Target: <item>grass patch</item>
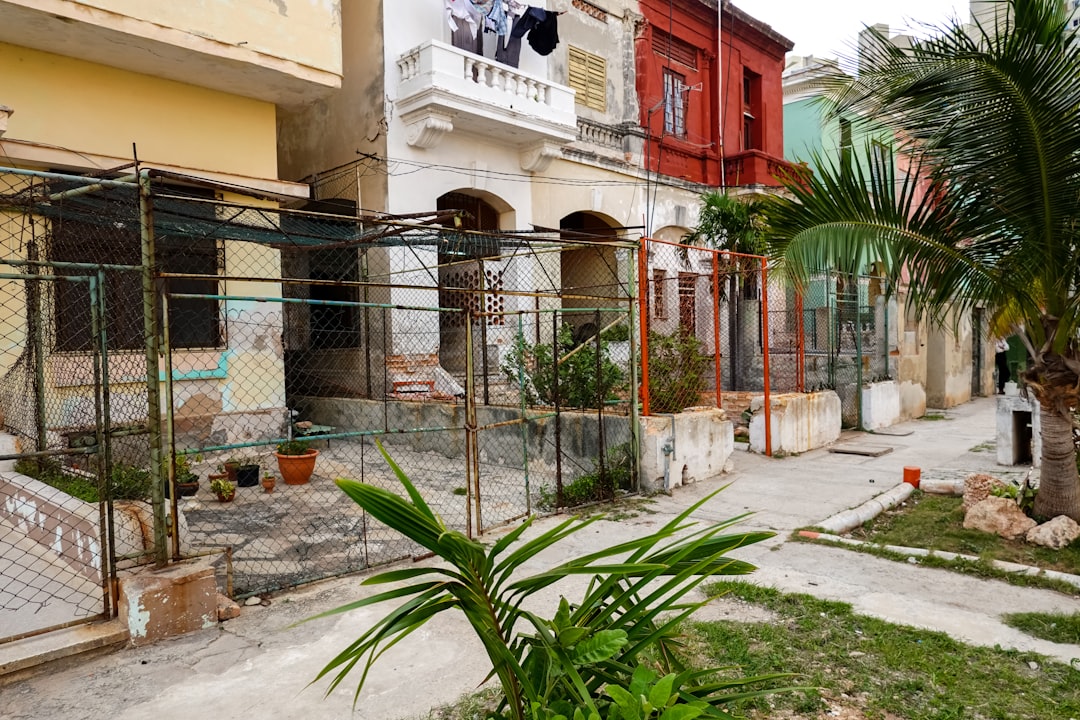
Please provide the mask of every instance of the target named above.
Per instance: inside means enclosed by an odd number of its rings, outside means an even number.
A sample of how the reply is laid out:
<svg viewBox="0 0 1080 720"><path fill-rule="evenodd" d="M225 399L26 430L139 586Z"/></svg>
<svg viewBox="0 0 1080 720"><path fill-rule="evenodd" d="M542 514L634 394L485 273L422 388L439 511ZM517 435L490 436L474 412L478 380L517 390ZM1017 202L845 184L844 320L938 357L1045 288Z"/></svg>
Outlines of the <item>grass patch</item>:
<svg viewBox="0 0 1080 720"><path fill-rule="evenodd" d="M708 589L712 595L730 591L730 595L767 608L778 616L769 623L712 622L690 624L688 639L709 662L738 665L740 673L748 675L788 671L800 672L799 684L820 687L820 691L803 694L781 694L750 700L744 709L756 717L786 717L785 712L822 714L835 704L857 707L869 718L893 717L908 720L1066 720L1080 717L1080 671L1031 653L967 646L940 633L899 626L853 613L850 605L801 595L790 595L740 582L715 583ZM1037 663L1038 670L1031 669L1029 662Z"/></svg>
<svg viewBox="0 0 1080 720"><path fill-rule="evenodd" d="M455 487L452 492L455 496L464 496L468 494L468 490L463 487Z"/></svg>
<svg viewBox="0 0 1080 720"><path fill-rule="evenodd" d="M67 470L53 458L44 459L21 459L14 466L15 471L33 478L82 501L90 503L100 503L101 495L96 478ZM120 463L115 463L109 481L110 494L113 500L143 500L149 498L151 493L151 477L147 470Z"/></svg>
<svg viewBox="0 0 1080 720"><path fill-rule="evenodd" d="M1008 625L1035 637L1052 642L1068 644L1080 644L1080 613L1075 613L1071 615L1044 613L1015 613L1005 615L1002 620Z"/></svg>
<svg viewBox="0 0 1080 720"><path fill-rule="evenodd" d="M1080 540L1058 551L1030 544L1022 540L1010 541L993 534L963 528L962 498L933 495L916 491L906 503L882 514L862 527L851 532L852 537L879 544L924 548L976 556L985 561L998 560L1018 563L1073 574L1080 574Z"/></svg>
<svg viewBox="0 0 1080 720"><path fill-rule="evenodd" d="M946 415L941 413L927 413L920 419L927 421L940 421L948 419Z"/></svg>
<svg viewBox="0 0 1080 720"><path fill-rule="evenodd" d="M996 444L993 442L984 442L970 448L969 452L975 453L986 452L994 452L996 449Z"/></svg>

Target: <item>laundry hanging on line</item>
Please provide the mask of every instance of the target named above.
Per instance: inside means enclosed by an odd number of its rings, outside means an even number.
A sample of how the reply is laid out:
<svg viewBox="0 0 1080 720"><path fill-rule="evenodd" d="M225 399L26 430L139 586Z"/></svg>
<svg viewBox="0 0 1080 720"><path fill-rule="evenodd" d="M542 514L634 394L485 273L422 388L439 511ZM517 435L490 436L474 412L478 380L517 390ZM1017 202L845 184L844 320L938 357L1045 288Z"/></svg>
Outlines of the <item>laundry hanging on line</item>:
<svg viewBox="0 0 1080 720"><path fill-rule="evenodd" d="M530 46L541 56L549 55L558 44L557 19L560 13L526 5L519 0L444 0L448 25L454 34L459 36L461 27L458 21L463 21L468 27L468 36L479 38L480 29L498 35L495 60L514 67L519 65L521 38L527 36Z"/></svg>

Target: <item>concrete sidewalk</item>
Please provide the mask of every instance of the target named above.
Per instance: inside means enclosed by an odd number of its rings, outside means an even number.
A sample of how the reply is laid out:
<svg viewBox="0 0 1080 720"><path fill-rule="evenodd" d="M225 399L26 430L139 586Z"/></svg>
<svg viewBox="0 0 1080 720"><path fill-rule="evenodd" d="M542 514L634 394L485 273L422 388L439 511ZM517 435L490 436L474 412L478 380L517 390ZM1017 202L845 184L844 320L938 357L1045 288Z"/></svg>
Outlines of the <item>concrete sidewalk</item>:
<svg viewBox="0 0 1080 720"><path fill-rule="evenodd" d="M924 477L1001 470L994 462L994 400L988 397L946 412L946 419L914 421L877 435L853 434L841 440L893 447L893 452L875 458L817 450L795 457L770 459L737 450L732 474L677 490L673 496L655 498L641 514L616 522L602 521L573 537L555 554L535 559L533 569L652 530L705 494L728 482L730 486L697 513L703 522L753 512L739 529L770 529L778 536L735 554L760 566L750 580L789 592L800 592L851 603L858 612L896 622L939 630L969 643L1037 651L1066 662L1080 656L1080 647L1038 641L1002 625L1000 614L1020 610L1072 613L1077 601L1061 594L884 560L834 547L785 541L794 529L813 525L841 510L856 506L900 483L904 465L921 466ZM442 616L386 654L373 672L354 712L352 705L354 687L347 684L324 699L325 682L305 688L319 670L384 611L361 610L292 627L295 622L355 599L360 594L357 578L345 578L277 596L270 607L246 608L243 616L213 629L161 644L97 658L76 668L17 683L0 691L0 718L112 718L116 720L189 720L193 712L265 720L292 718L400 718L416 716L473 690L484 677L483 652L460 617ZM558 590L573 598L574 588L561 585ZM542 600L555 602L557 592Z"/></svg>

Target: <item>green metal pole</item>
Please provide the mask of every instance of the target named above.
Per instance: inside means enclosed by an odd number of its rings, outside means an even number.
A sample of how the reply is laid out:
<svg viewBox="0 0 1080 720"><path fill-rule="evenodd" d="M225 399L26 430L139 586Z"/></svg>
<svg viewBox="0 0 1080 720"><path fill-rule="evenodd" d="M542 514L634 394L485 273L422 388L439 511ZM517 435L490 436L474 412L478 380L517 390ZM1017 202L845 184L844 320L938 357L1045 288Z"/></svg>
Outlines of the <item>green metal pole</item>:
<svg viewBox="0 0 1080 720"><path fill-rule="evenodd" d="M99 494L98 507L100 537L109 537L107 507L112 495L109 479L110 475L104 461L103 452L106 440L104 433L104 410L100 394L102 386L101 360L104 354L104 348L101 344L103 325L103 320L100 311L98 277L90 277L88 285L91 315L92 359L94 390L95 442L98 450L96 468ZM116 552L110 541L102 548L100 557L104 612L107 617L112 617L111 607L110 572L111 562L107 562L107 558L112 558Z"/></svg>
<svg viewBox="0 0 1080 720"><path fill-rule="evenodd" d="M177 561L181 559L178 516L178 492L176 487L175 468L176 445L174 431L174 396L169 315L169 298L167 293L162 293L161 299L162 337L162 345L161 350L165 359L165 370L164 374L166 419L163 437L164 446L167 450L167 471L163 478L170 488L170 515L169 532L172 548L172 558Z"/></svg>
<svg viewBox="0 0 1080 720"><path fill-rule="evenodd" d="M518 335L517 340L520 351L518 367L519 398L520 402L523 463L526 499L526 513L531 516L531 494L529 468L527 412L525 385L524 351L523 314L518 314Z"/></svg>
<svg viewBox="0 0 1080 720"><path fill-rule="evenodd" d="M855 306L855 319L856 371L856 389L857 427L860 431L864 429L863 416L863 362L861 316L861 300L858 275L852 275L855 286L854 300Z"/></svg>
<svg viewBox="0 0 1080 720"><path fill-rule="evenodd" d="M140 217L144 332L149 439L149 468L152 484L154 556L158 567L168 564L167 532L164 497L164 459L162 449L162 430L161 415L159 345L157 324L155 282L156 260L151 189L148 171L142 170L139 176L139 199Z"/></svg>
<svg viewBox="0 0 1080 720"><path fill-rule="evenodd" d="M34 382L37 446L37 451L45 451L47 447L45 389L44 345L45 341L42 321L41 280L37 279L27 280L27 287L28 295L31 301L29 311L29 322L31 326L32 348L34 360Z"/></svg>
<svg viewBox="0 0 1080 720"><path fill-rule="evenodd" d="M107 323L106 277L104 269L99 268L97 274L99 314L101 321L100 331L101 367L102 376L101 397L104 446L98 448L104 463L106 475L111 478L113 465L112 446L113 433L111 421L111 394ZM106 500L106 534L109 551L109 575L111 582L111 587L115 589L117 562L115 550L115 531L113 499L110 492ZM116 615L116 603L113 602L113 614ZM103 564L102 572L104 576L106 570Z"/></svg>

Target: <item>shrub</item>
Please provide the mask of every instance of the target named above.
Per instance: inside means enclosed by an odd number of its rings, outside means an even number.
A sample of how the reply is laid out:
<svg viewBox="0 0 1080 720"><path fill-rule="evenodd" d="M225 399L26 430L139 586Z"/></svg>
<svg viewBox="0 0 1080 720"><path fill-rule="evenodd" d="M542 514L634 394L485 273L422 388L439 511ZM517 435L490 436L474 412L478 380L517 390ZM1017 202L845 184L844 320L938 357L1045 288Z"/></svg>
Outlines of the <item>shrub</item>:
<svg viewBox="0 0 1080 720"><path fill-rule="evenodd" d="M16 471L38 480L67 494L89 503L98 503L102 500L97 478L66 470L58 461L51 459L26 459L18 461L15 466ZM147 500L151 494L151 477L148 470L121 463L115 463L110 478L110 492L113 500Z"/></svg>
<svg viewBox="0 0 1080 720"><path fill-rule="evenodd" d="M305 455L309 451L310 445L309 441L299 440L290 440L277 444L276 449L280 455L291 456L298 456Z"/></svg>
<svg viewBox="0 0 1080 720"><path fill-rule="evenodd" d="M634 487L634 465L630 443L623 443L608 450L602 474L599 463L594 463L593 470L586 472L563 485L562 507L570 508L607 499L614 499L615 489L629 489ZM557 503L556 491L544 485L538 492L537 505L541 510L550 511L556 509Z"/></svg>
<svg viewBox="0 0 1080 720"><path fill-rule="evenodd" d="M599 403L617 398L615 393L626 388L626 378L622 368L610 360L605 342L601 341L601 357L599 377L597 371L597 353L595 341L575 347L573 339L573 327L565 322L558 330L558 344L560 361L558 375L558 404L563 407L584 409L597 407ZM519 384L519 371L524 371L526 401L530 404L555 405L555 393L554 350L551 344L529 345L520 333L500 367L513 387Z"/></svg>
<svg viewBox="0 0 1080 720"><path fill-rule="evenodd" d="M707 388L706 373L711 359L705 354L703 343L691 333L680 331L670 335L664 335L654 332L649 332L649 390L650 412L678 413L685 408L699 404L701 395Z"/></svg>
<svg viewBox="0 0 1080 720"><path fill-rule="evenodd" d="M446 526L379 443L378 448L405 489L409 500L376 486L345 479L335 481L344 492L373 517L427 549L443 562L429 567L412 566L382 572L363 581L367 586L394 586L316 617L323 617L390 601L394 606L322 669L316 679L331 676L328 695L356 668L361 669L357 698L372 666L386 649L400 642L441 612L461 611L480 640L503 693L498 717L517 719L558 717L635 717L619 714L633 700L610 689L623 688L664 701L666 717L692 718L705 708L713 717L725 717L720 708L746 692L748 683L771 682L784 675L715 681L718 669L688 671L679 657L678 626L699 606L682 598L712 575L742 575L755 569L750 564L725 557L728 551L769 538L773 533L722 534L739 518L693 530L688 517L717 493L707 495L657 531L526 576L521 572L538 555L598 519L571 518L523 540L533 521L529 519L488 546ZM593 578L578 604L563 599L550 620L527 608L531 597L573 574Z"/></svg>

